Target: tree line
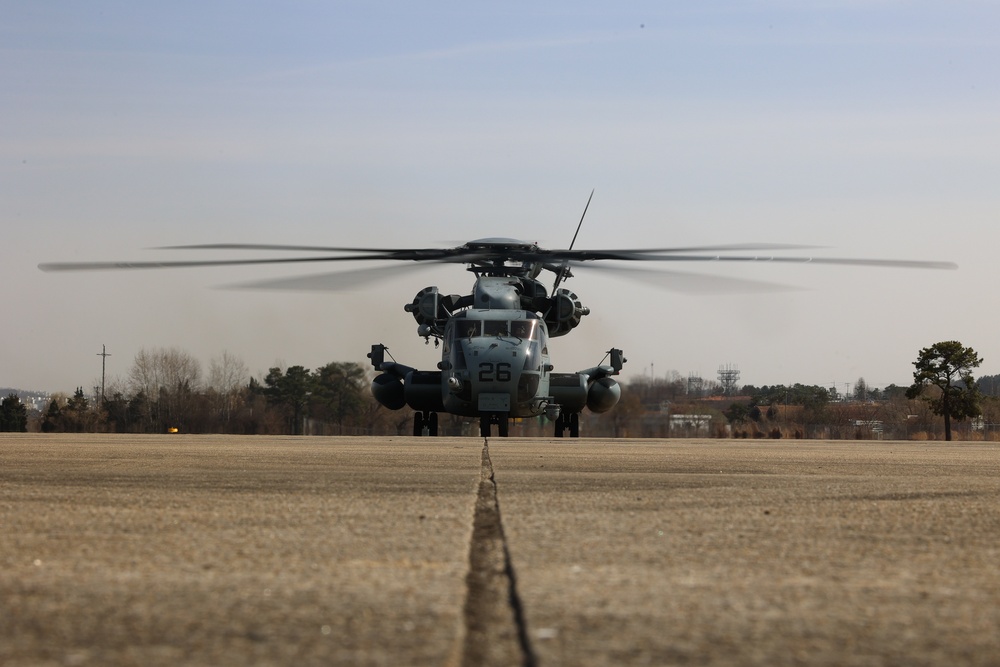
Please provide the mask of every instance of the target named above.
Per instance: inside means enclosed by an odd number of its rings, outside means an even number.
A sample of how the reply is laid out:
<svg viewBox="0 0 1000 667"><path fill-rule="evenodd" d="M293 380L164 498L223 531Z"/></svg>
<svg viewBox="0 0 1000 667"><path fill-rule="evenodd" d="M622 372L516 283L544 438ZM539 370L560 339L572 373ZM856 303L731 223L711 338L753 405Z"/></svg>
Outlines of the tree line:
<svg viewBox="0 0 1000 667"><path fill-rule="evenodd" d="M661 437L680 436L851 439L952 439L953 421L960 423L963 439L1000 439L1000 376L988 376L977 381L971 374L983 361L974 350L956 341L944 341L921 350L914 364L913 383L907 386L893 385L878 390L859 377L852 392L838 393L835 388L804 384L762 386L744 385L734 396L725 395L718 386L705 395L691 393L689 384L676 374L663 379L637 378L630 382L621 403L611 414L611 424L630 437Z"/></svg>
<svg viewBox="0 0 1000 667"><path fill-rule="evenodd" d="M113 380L102 396L86 393L81 386L71 395L54 394L38 419L41 432L192 433L272 434L375 434L405 432L410 420L382 409L369 392L370 375L359 363L333 362L312 370L299 365L271 368L263 378L252 377L242 360L227 353L211 361L207 376L203 376L201 364L192 356L175 348L139 351L125 379Z"/></svg>
<svg viewBox="0 0 1000 667"><path fill-rule="evenodd" d="M200 363L185 352L172 348L139 351L125 379L113 381L103 396L87 395L81 386L71 395L53 395L43 413L33 419L14 393L0 401L0 431L23 431L33 427L44 432L191 433L357 435L403 435L410 432L413 414L408 410L390 411L376 402L368 389L374 373L354 362L332 362L313 370L300 366L272 367L263 378L252 377L243 362L227 352L212 360L204 377ZM678 436L840 438L936 438L938 430L937 418L943 417L944 439L952 438L952 420L976 427L988 438L995 427L1000 432L1000 376L988 376L977 382L971 372L983 361L974 351L955 341L946 341L919 351L912 385L873 389L859 377L850 400L830 388L813 385L743 386L739 398L724 396L718 387L710 396L694 395L690 384L675 374L663 380L640 377L628 382L620 404L607 415L582 414L584 434L605 437L663 437ZM549 436L551 426L541 418L515 423L512 435ZM441 435L469 435L468 420L441 414Z"/></svg>

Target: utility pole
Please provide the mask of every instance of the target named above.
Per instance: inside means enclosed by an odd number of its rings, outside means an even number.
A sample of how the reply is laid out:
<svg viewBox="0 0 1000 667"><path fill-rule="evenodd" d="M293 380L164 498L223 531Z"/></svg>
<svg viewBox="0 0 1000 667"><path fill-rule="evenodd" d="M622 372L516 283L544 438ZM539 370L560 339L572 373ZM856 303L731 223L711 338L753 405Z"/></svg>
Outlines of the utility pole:
<svg viewBox="0 0 1000 667"><path fill-rule="evenodd" d="M106 346L102 344L102 353L98 353L97 356L102 356L102 378L100 390L99 405L105 401L105 376L106 358L111 355L106 352Z"/></svg>

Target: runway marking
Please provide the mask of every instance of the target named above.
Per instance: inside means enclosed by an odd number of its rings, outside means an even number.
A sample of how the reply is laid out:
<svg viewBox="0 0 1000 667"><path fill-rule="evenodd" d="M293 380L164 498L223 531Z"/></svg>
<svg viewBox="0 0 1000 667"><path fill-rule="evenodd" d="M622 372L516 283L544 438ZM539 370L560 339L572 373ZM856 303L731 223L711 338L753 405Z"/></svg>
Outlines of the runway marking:
<svg viewBox="0 0 1000 667"><path fill-rule="evenodd" d="M503 530L494 475L488 449L488 440L484 440L482 455L481 475L473 521L473 532L470 547L470 566L466 581L466 598L463 612L465 632L461 665L519 665L535 667L536 659L531 647L520 600L516 588L516 580Z"/></svg>

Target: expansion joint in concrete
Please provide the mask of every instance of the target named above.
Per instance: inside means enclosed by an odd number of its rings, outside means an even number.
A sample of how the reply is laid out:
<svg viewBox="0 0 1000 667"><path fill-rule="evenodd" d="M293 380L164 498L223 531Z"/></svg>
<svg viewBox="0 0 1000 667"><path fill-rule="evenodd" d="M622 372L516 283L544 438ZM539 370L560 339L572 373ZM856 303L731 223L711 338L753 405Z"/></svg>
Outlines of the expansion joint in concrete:
<svg viewBox="0 0 1000 667"><path fill-rule="evenodd" d="M534 667L537 663L531 647L521 602L516 589L516 577L504 535L493 469L486 440L483 445L480 481L474 514L464 610L464 634L461 665L519 665Z"/></svg>

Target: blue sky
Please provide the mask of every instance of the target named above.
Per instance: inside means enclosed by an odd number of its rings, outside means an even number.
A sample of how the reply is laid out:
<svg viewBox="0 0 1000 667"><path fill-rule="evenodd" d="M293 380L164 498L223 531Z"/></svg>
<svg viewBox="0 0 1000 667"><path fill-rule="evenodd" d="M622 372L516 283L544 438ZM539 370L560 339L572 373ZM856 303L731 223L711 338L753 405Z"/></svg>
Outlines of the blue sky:
<svg viewBox="0 0 1000 667"><path fill-rule="evenodd" d="M0 8L0 208L4 221L0 271L6 285L6 344L0 352L0 385L66 392L100 377L100 345L107 344L109 374L124 376L140 348L179 347L204 362L229 350L257 374L278 363L315 367L334 360L364 362L369 343L382 342L405 364L433 368L436 351L424 346L403 306L425 284L453 294L469 289L469 275L457 267L441 268L343 293L292 294L214 289L237 281L298 274L303 269L215 269L129 273L49 274L36 270L40 261L183 258L147 247L223 242L409 246L454 245L470 239L502 235L566 247L591 189L597 189L576 247L600 248L755 242L823 245L816 255L953 260L961 269L948 272L805 266L698 266L704 273L783 283L799 290L760 294L686 294L588 272L568 283L594 312L575 332L553 345L557 371L591 367L611 345L626 349L627 376L697 373L713 379L720 365L735 364L749 383L907 383L919 348L941 340L959 339L984 355L983 373L1000 373L1000 344L991 296L1000 168L1000 9L988 2L870 2L551 3L325 3L4 3Z"/></svg>

